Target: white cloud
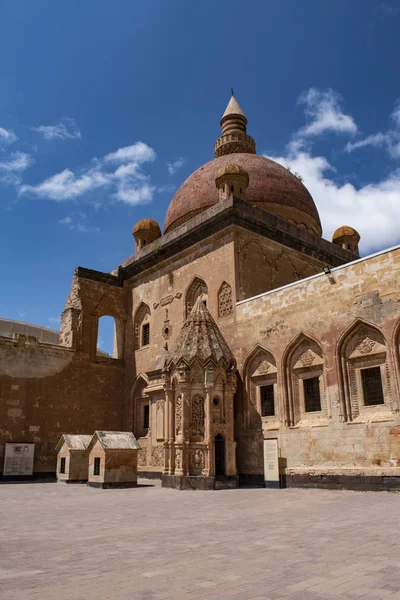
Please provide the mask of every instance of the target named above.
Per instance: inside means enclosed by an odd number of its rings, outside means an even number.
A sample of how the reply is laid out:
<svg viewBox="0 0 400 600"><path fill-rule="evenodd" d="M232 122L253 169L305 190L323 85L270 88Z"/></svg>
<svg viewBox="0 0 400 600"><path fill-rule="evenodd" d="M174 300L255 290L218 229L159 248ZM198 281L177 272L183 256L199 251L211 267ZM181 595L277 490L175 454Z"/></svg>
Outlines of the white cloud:
<svg viewBox="0 0 400 600"><path fill-rule="evenodd" d="M119 164L133 163L142 164L148 162L153 162L156 158L156 154L154 150L146 144L140 141L139 141L132 145L120 148L116 151L108 154L104 157L104 162Z"/></svg>
<svg viewBox="0 0 400 600"><path fill-rule="evenodd" d="M147 183L141 185L136 187L125 184L119 186L115 196L119 200L127 204L134 205L147 203L151 202L156 187Z"/></svg>
<svg viewBox="0 0 400 600"><path fill-rule="evenodd" d="M72 224L72 218L68 216L64 218L59 220L59 223L62 224L68 225Z"/></svg>
<svg viewBox="0 0 400 600"><path fill-rule="evenodd" d="M390 118L394 125L384 133L380 132L369 135L365 138L354 142L348 142L345 148L348 153L358 149L370 146L380 148L384 148L392 158L400 158L400 104L397 104L390 116Z"/></svg>
<svg viewBox="0 0 400 600"><path fill-rule="evenodd" d="M6 145L10 144L14 142L18 139L16 135L12 130L8 130L4 128L0 127L0 144L6 144Z"/></svg>
<svg viewBox="0 0 400 600"><path fill-rule="evenodd" d="M91 169L79 176L77 176L67 168L65 170L45 180L36 186L24 185L20 187L20 194L30 193L48 199L59 201L69 200L77 197L83 194L105 186L110 182L109 177L105 174L95 169Z"/></svg>
<svg viewBox="0 0 400 600"><path fill-rule="evenodd" d="M42 125L38 127L31 128L42 135L44 139L49 140L81 139L81 133L77 125L76 121L72 118L64 118L61 122L55 125Z"/></svg>
<svg viewBox="0 0 400 600"><path fill-rule="evenodd" d="M335 229L342 225L351 225L361 234L360 248L363 253L371 252L400 243L400 233L398 225L400 218L400 171L395 172L378 182L365 185L358 189L350 183L338 184L329 174L336 171L324 156L311 156L308 152L300 150L293 152L289 151L285 156L271 157L275 161L300 173L317 206L323 227L325 239L330 239Z"/></svg>
<svg viewBox="0 0 400 600"><path fill-rule="evenodd" d="M371 135L363 139L355 142L348 142L346 145L346 152L352 152L353 150L368 146L381 147L387 145L387 135L379 132Z"/></svg>
<svg viewBox="0 0 400 600"><path fill-rule="evenodd" d="M20 187L20 194L32 194L40 197L58 201L68 200L79 197L100 188L110 187L113 198L131 205L150 202L156 189L150 182L148 175L142 169L142 164L154 161L156 157L155 151L143 142L138 142L130 146L120 148L115 152L108 154L102 159L93 159L91 167L77 174L67 169L51 177L36 185L24 185ZM81 231L86 227L82 225Z"/></svg>
<svg viewBox="0 0 400 600"><path fill-rule="evenodd" d="M20 172L25 170L35 162L33 158L29 154L22 152L18 151L9 155L6 161L0 162L0 172L5 172L9 173L15 171Z"/></svg>
<svg viewBox="0 0 400 600"><path fill-rule="evenodd" d="M299 102L305 106L305 112L308 122L298 133L299 137L310 136L317 136L329 131L337 133L344 133L353 134L357 132L357 125L351 116L342 112L341 105L341 97L337 92L331 89L325 90L319 90L315 88L311 88L300 96Z"/></svg>
<svg viewBox="0 0 400 600"><path fill-rule="evenodd" d="M172 175L176 173L185 163L185 162L184 158L180 157L174 161L170 162L166 162L166 164L169 174Z"/></svg>

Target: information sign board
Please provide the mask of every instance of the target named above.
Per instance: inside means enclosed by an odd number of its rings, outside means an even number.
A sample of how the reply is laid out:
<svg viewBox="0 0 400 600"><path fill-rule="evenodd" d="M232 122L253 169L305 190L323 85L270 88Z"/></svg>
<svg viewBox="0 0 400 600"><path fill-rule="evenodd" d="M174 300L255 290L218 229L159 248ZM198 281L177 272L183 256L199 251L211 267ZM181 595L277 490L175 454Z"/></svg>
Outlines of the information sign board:
<svg viewBox="0 0 400 600"><path fill-rule="evenodd" d="M35 443L6 443L3 476L11 477L14 476L29 476L33 474L34 452Z"/></svg>
<svg viewBox="0 0 400 600"><path fill-rule="evenodd" d="M275 437L270 439L264 439L264 447L263 445L264 453L264 484L266 488L279 488L279 472L278 449L278 441Z"/></svg>

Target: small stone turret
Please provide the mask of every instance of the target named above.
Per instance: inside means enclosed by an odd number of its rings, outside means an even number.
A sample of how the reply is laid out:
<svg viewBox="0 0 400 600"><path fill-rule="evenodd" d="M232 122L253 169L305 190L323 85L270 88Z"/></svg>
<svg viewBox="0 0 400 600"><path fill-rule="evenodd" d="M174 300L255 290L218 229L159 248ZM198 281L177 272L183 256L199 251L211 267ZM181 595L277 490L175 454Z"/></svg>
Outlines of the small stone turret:
<svg viewBox="0 0 400 600"><path fill-rule="evenodd" d="M215 182L216 186L219 191L219 201L223 201L233 195L242 199L244 199L245 191L249 184L249 177L248 172L239 165L229 163L229 164L221 168L217 171Z"/></svg>
<svg viewBox="0 0 400 600"><path fill-rule="evenodd" d="M132 233L135 239L136 246L135 251L137 252L139 251L148 244L156 240L162 236L161 231L159 226L157 222L150 218L145 218L136 223L132 230Z"/></svg>
<svg viewBox="0 0 400 600"><path fill-rule="evenodd" d="M256 147L255 140L247 134L246 126L247 124L247 119L232 92L232 96L229 102L220 122L222 130L222 134L215 143L214 148L215 158L233 153L241 153L256 154Z"/></svg>
<svg viewBox="0 0 400 600"><path fill-rule="evenodd" d="M333 243L348 251L353 253L357 257L359 257L359 249L358 245L360 240L360 236L358 232L350 226L340 226L334 233L332 239L332 243Z"/></svg>

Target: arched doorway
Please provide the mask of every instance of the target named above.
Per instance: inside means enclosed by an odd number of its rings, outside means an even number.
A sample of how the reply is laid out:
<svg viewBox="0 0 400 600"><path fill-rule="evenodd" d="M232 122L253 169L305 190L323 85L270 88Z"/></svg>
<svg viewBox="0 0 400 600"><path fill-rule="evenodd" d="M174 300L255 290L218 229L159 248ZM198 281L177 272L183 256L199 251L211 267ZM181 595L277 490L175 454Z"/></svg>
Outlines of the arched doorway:
<svg viewBox="0 0 400 600"><path fill-rule="evenodd" d="M225 476L225 441L222 435L218 434L215 438L215 473L216 477Z"/></svg>

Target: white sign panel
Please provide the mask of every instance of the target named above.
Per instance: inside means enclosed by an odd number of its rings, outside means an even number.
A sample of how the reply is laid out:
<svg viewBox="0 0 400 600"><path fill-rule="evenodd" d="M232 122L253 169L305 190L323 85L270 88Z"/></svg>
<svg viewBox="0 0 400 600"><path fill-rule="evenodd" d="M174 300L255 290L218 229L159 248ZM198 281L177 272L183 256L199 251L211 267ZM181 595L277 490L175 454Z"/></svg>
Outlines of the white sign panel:
<svg viewBox="0 0 400 600"><path fill-rule="evenodd" d="M6 447L5 454L3 474L5 476L29 476L33 474L34 452L35 443L6 443Z"/></svg>
<svg viewBox="0 0 400 600"><path fill-rule="evenodd" d="M279 488L279 472L278 449L278 440L274 438L275 439L264 439L264 483L266 488Z"/></svg>

